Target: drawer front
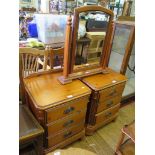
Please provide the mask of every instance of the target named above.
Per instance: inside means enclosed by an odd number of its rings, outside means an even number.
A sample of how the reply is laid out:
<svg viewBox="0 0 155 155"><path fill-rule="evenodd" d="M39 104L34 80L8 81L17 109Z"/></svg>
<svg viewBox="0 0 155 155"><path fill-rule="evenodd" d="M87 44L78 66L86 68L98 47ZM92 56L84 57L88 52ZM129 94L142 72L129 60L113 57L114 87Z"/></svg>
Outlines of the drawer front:
<svg viewBox="0 0 155 155"><path fill-rule="evenodd" d="M123 91L125 86L125 82L123 83L121 83L113 86L100 91L99 94L100 92L100 97L99 102L101 102L109 99L119 95L122 94Z"/></svg>
<svg viewBox="0 0 155 155"><path fill-rule="evenodd" d="M70 115L69 116L64 118L65 119L60 119L60 120L53 123L48 124L47 127L47 132L48 130L47 136L50 136L55 134L61 131L62 130L68 129L69 128L75 125L80 124L80 122L85 121L85 119L86 109L85 111L81 111L74 114Z"/></svg>
<svg viewBox="0 0 155 155"><path fill-rule="evenodd" d="M102 111L107 109L119 103L120 103L122 97L121 93L120 95L115 97L108 100L99 102L97 110L97 113L102 112Z"/></svg>
<svg viewBox="0 0 155 155"><path fill-rule="evenodd" d="M51 147L59 143L60 143L65 140L78 133L84 129L84 122L79 124L75 126L73 126L73 127L66 130L60 133L53 136L51 136L47 138L48 142L48 147Z"/></svg>
<svg viewBox="0 0 155 155"><path fill-rule="evenodd" d="M96 124L101 123L99 122L103 122L109 119L119 111L120 104L118 104L100 113L96 114Z"/></svg>
<svg viewBox="0 0 155 155"><path fill-rule="evenodd" d="M75 113L76 112L80 112L82 110L87 108L88 99L88 95L87 97L83 97L63 104L54 108L52 108L48 110L46 110L47 118L47 123L49 123L57 120L70 115L71 114Z"/></svg>

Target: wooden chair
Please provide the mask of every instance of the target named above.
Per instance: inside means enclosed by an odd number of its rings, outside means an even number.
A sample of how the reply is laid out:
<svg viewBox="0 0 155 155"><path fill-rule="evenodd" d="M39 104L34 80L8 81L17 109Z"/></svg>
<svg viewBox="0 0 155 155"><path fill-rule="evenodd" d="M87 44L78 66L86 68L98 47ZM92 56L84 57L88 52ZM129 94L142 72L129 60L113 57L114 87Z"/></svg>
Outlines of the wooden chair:
<svg viewBox="0 0 155 155"><path fill-rule="evenodd" d="M19 154L22 155L34 154L43 155L43 137L44 129L42 127L35 118L26 105L19 105ZM30 150L28 149L31 148Z"/></svg>
<svg viewBox="0 0 155 155"><path fill-rule="evenodd" d="M45 50L34 49L36 48L23 47L25 48L19 48L19 70L20 86L20 97L22 101L22 103L26 103L25 93L23 82L23 78L26 78L31 76L36 75L41 72L47 70L47 62L49 51L47 47Z"/></svg>
<svg viewBox="0 0 155 155"><path fill-rule="evenodd" d="M121 131L122 131L122 133L119 141L116 148L115 154L118 155L130 155L128 154L132 155L132 154L134 155L135 151L135 147L134 149L135 143L135 121L134 121L129 124L124 126ZM127 139L124 141L126 135Z"/></svg>
<svg viewBox="0 0 155 155"><path fill-rule="evenodd" d="M64 49L62 46L61 48L55 49L50 49L50 69L55 69L64 67L63 66L63 61L64 53ZM55 60L56 56L58 57L58 62L59 60L58 64L60 65L56 66L55 67L56 62L56 58ZM47 66L47 69L49 69L49 66Z"/></svg>
<svg viewBox="0 0 155 155"><path fill-rule="evenodd" d="M47 68L47 64L48 52L47 48L46 50L41 50L33 48L25 47L23 48L19 48L19 52L20 56L19 55L20 65L20 70L22 75L20 75L24 78L30 76L32 74L33 74L37 73L41 71L45 71ZM43 61L41 60L43 57Z"/></svg>

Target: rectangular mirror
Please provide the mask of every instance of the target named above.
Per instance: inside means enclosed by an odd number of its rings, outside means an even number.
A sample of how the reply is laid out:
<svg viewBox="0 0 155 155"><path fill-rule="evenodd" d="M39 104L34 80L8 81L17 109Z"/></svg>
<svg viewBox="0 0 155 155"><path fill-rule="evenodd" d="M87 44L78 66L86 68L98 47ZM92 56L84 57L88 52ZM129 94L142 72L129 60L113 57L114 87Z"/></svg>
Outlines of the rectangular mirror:
<svg viewBox="0 0 155 155"><path fill-rule="evenodd" d="M98 67L100 66L101 58L103 47L107 29L110 16L107 14L100 11L86 11L88 12L83 12L79 13L79 23L77 23L78 25L78 33L76 37L76 42L75 57L75 61L73 71L76 72L76 70L82 69L86 68L90 66L94 66Z"/></svg>

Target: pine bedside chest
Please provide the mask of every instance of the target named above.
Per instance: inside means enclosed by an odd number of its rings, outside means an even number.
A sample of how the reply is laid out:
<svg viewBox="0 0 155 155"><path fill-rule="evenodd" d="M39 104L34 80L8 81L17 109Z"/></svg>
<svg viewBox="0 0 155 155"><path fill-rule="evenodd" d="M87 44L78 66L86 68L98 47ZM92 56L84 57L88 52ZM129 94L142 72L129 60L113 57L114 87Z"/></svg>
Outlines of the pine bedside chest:
<svg viewBox="0 0 155 155"><path fill-rule="evenodd" d="M56 78L61 75L61 71L57 73L50 73L24 79L24 82L27 94L27 101L31 110L36 118L45 130L44 143L44 153L47 153L58 148L61 148L78 139L82 139L85 135L85 117L90 94L91 94L91 90L84 84L79 80L73 80L73 82L65 85L62 85Z"/></svg>
<svg viewBox="0 0 155 155"><path fill-rule="evenodd" d="M92 93L90 99L87 110L87 115L86 124L87 122L86 130L86 134L88 135L92 135L95 130L104 125L110 122L115 119L118 113L123 90L124 90L125 84L127 80L127 79L125 76L115 72L110 69L106 69L108 73L104 74L98 74L87 77L82 78L82 81L86 84L92 89Z"/></svg>

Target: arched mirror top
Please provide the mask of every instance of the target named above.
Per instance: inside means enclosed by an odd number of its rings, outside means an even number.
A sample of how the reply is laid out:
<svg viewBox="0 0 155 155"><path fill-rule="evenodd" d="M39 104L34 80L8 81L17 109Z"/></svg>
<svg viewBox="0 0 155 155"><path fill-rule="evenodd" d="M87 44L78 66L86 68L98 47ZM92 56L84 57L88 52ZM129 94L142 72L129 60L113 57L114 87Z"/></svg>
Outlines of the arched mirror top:
<svg viewBox="0 0 155 155"><path fill-rule="evenodd" d="M102 66L104 60L103 60L106 55L106 44L108 44L108 37L107 35L111 25L110 24L113 20L114 15L112 11L100 6L92 5L90 6L85 6L77 8L74 9L74 15L72 29L71 50L70 65L71 63L70 73L77 72L82 70L86 70L92 68L98 68Z"/></svg>
<svg viewBox="0 0 155 155"><path fill-rule="evenodd" d="M112 11L101 6L93 5L89 6L85 6L79 7L74 9L74 17L78 15L76 14L82 13L80 12L94 11L100 11L105 13L111 16L112 17L114 17L114 15Z"/></svg>

